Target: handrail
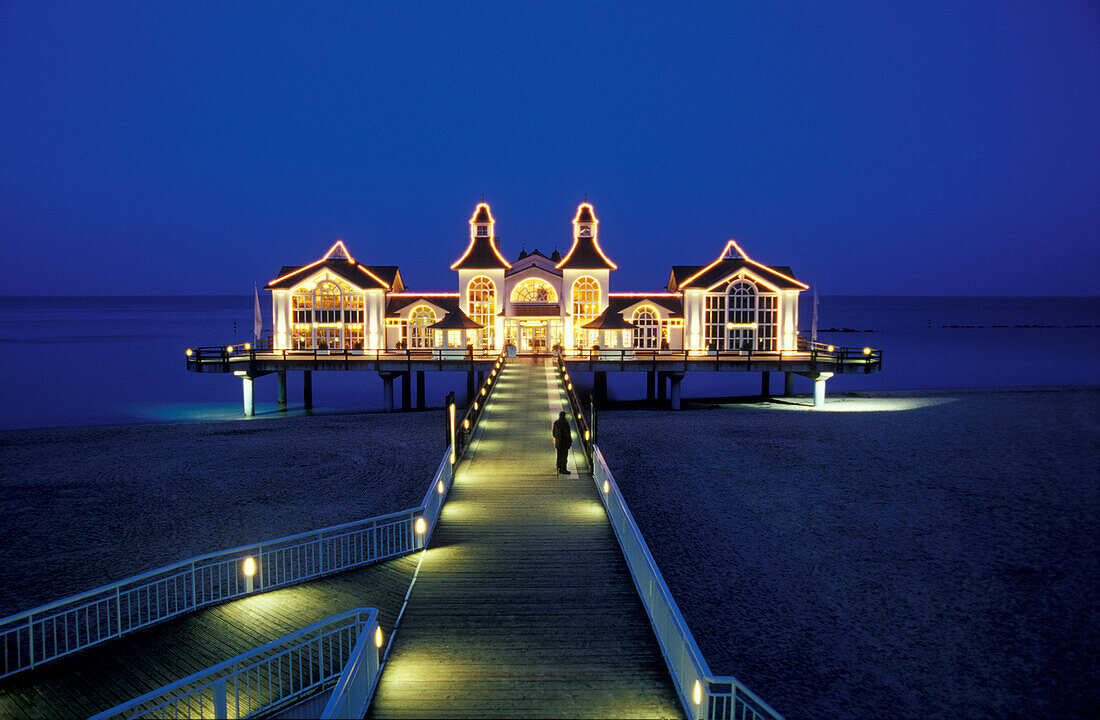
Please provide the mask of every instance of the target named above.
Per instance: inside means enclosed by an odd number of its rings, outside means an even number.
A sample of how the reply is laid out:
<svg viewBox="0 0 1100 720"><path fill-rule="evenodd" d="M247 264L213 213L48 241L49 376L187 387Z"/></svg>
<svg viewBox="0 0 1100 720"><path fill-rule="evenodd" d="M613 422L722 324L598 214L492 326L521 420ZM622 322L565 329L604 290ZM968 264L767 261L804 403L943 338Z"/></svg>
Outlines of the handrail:
<svg viewBox="0 0 1100 720"><path fill-rule="evenodd" d="M320 715L320 719L358 720L364 717L377 681L380 669L381 635L376 632L361 633L348 661L340 675L328 701Z"/></svg>
<svg viewBox="0 0 1100 720"><path fill-rule="evenodd" d="M455 448L448 445L419 507L317 530L196 556L0 619L1 678L197 609L414 552L425 546L435 526L453 480L453 465L464 451L484 411L484 402L474 401L464 417L470 427L454 434ZM501 352L478 397L487 401L498 380L505 356Z"/></svg>
<svg viewBox="0 0 1100 720"><path fill-rule="evenodd" d="M465 452L469 445L475 428L485 410L490 396L497 383L506 360L506 355L503 351L496 359L496 361L472 399L468 399L467 409L462 418L456 421L456 460L464 456Z"/></svg>
<svg viewBox="0 0 1100 720"><path fill-rule="evenodd" d="M371 672L370 651L364 651L364 646L374 650L373 674L378 671L378 649L372 641L379 628L376 608L361 608L343 612L110 709L94 716L91 720L128 719L151 717L197 717L211 714L218 718L240 718L289 705L342 677L352 662L365 663L366 671Z"/></svg>
<svg viewBox="0 0 1100 720"><path fill-rule="evenodd" d="M487 350L470 346L463 348L393 348L371 349L336 348L332 349L272 349L270 342L253 344L248 343L219 346L199 346L187 348L185 352L188 367L209 363L233 363L254 362L258 360L326 360L339 359L349 361L436 361L472 361L485 362L497 359L501 354L494 350Z"/></svg>
<svg viewBox="0 0 1100 720"><path fill-rule="evenodd" d="M585 449L589 456L597 492L606 511L674 681L683 706L689 717L722 720L749 718L753 720L781 720L781 716L734 677L713 675L675 601L595 441L581 429L588 427L560 352L557 357L559 375Z"/></svg>
<svg viewBox="0 0 1100 720"><path fill-rule="evenodd" d="M570 361L637 363L652 362L713 362L791 361L829 362L839 364L872 365L882 362L883 350L870 348L841 347L820 343L804 341L800 337L797 350L767 350L751 349L739 350L727 349L671 350L616 348L601 348L562 350L557 351Z"/></svg>
<svg viewBox="0 0 1100 720"><path fill-rule="evenodd" d="M0 647L3 651L2 678L199 608L421 550L438 515L452 480L449 446L419 507L236 548L201 555L146 572L25 611L0 620Z"/></svg>

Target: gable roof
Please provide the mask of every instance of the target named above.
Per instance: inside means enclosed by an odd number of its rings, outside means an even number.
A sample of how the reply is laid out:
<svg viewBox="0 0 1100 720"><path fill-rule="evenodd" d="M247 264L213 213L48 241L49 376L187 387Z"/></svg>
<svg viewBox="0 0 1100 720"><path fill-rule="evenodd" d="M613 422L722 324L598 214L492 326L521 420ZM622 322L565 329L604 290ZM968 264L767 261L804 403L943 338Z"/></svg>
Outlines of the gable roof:
<svg viewBox="0 0 1100 720"><path fill-rule="evenodd" d="M329 270L357 287L364 289L382 289L388 291L401 292L404 288L397 266L366 266L354 260L342 241L337 241L321 259L305 266L283 266L277 276L264 287L268 290L292 288L322 270Z"/></svg>
<svg viewBox="0 0 1100 720"><path fill-rule="evenodd" d="M667 289L671 292L680 292L687 288L709 288L743 269L753 273L782 290L806 290L808 286L794 278L792 270L789 266L767 266L753 260L745 253L735 241L730 240L718 258L710 264L702 266L674 265L672 269Z"/></svg>
<svg viewBox="0 0 1100 720"><path fill-rule="evenodd" d="M461 312L459 305L459 296L454 293L406 293L402 294L392 294L387 297L386 317L396 317L401 311L410 306L421 302L425 302L435 306L447 313L457 311Z"/></svg>
<svg viewBox="0 0 1100 720"><path fill-rule="evenodd" d="M670 317L678 318L683 316L683 300L681 296L661 293L646 294L642 293L609 293L608 299L609 307L620 313L637 304L646 303L663 308L668 312Z"/></svg>
<svg viewBox="0 0 1100 720"><path fill-rule="evenodd" d="M616 311L609 305L607 309L593 320L581 326L583 329L606 330L612 330L633 329L634 325L624 319L620 313Z"/></svg>

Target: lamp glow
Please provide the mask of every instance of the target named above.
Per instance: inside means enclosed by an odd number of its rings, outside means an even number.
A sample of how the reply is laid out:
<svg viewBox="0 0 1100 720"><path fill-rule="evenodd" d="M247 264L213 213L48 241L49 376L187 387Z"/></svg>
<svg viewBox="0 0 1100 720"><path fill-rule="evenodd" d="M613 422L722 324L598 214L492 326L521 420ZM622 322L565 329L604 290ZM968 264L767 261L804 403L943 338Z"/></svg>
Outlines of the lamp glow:
<svg viewBox="0 0 1100 720"><path fill-rule="evenodd" d="M479 406L477 401L475 401L473 407L475 411L477 411Z"/></svg>
<svg viewBox="0 0 1100 720"><path fill-rule="evenodd" d="M426 529L426 523L424 518L422 516L416 520L415 527L416 532L421 535L425 533Z"/></svg>
<svg viewBox="0 0 1100 720"><path fill-rule="evenodd" d="M189 349L186 350L186 356L189 357L193 356L193 350L189 348Z"/></svg>
<svg viewBox="0 0 1100 720"><path fill-rule="evenodd" d="M693 700L696 705L700 705L702 702L702 688L700 683L697 679L694 684L693 693Z"/></svg>
<svg viewBox="0 0 1100 720"><path fill-rule="evenodd" d="M602 488L605 495L609 492L609 483L606 479L603 483L603 487Z"/></svg>
<svg viewBox="0 0 1100 720"><path fill-rule="evenodd" d="M835 350L834 346L830 345L827 347L827 351L830 352L830 353L835 351Z"/></svg>
<svg viewBox="0 0 1100 720"><path fill-rule="evenodd" d="M380 626L376 628L374 636L374 642L377 648L381 648L383 641L383 636L382 631Z"/></svg>
<svg viewBox="0 0 1100 720"><path fill-rule="evenodd" d="M590 440L590 431L586 430L585 433L585 439L586 441Z"/></svg>
<svg viewBox="0 0 1100 720"><path fill-rule="evenodd" d="M734 323L732 322L727 322L726 327L731 330L734 328Z"/></svg>
<svg viewBox="0 0 1100 720"><path fill-rule="evenodd" d="M571 382L568 382L567 385L567 389L570 391L572 391L572 386Z"/></svg>
<svg viewBox="0 0 1100 720"><path fill-rule="evenodd" d="M486 393L486 392L485 388L482 388L481 390L481 394L483 397Z"/></svg>
<svg viewBox="0 0 1100 720"><path fill-rule="evenodd" d="M256 569L255 558L249 557L244 560L242 567L243 574L247 577L251 577L255 575Z"/></svg>
<svg viewBox="0 0 1100 720"><path fill-rule="evenodd" d="M440 481L437 481L437 491L439 494L443 494L445 489L442 480L438 480Z"/></svg>
<svg viewBox="0 0 1100 720"><path fill-rule="evenodd" d="M251 345L250 343L246 343L244 346L245 351L246 350L250 350L251 349Z"/></svg>
<svg viewBox="0 0 1100 720"><path fill-rule="evenodd" d="M230 345L226 347L226 352L228 353L232 353L234 348L234 346Z"/></svg>
<svg viewBox="0 0 1100 720"><path fill-rule="evenodd" d="M865 347L863 350L863 354L866 355L870 355L872 351L870 347Z"/></svg>
<svg viewBox="0 0 1100 720"><path fill-rule="evenodd" d="M468 419L464 419L464 430L468 430L469 428L469 421Z"/></svg>

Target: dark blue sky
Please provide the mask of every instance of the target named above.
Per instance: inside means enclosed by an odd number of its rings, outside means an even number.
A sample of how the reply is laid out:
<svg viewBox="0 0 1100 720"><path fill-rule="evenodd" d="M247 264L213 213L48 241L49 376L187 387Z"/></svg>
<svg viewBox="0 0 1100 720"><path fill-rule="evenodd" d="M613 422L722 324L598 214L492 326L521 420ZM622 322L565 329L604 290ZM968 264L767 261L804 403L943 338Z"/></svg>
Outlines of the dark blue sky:
<svg viewBox="0 0 1100 720"><path fill-rule="evenodd" d="M613 290L657 289L666 282L670 264L708 263L731 236L759 261L788 265L826 294L1100 294L1100 135L1100 11L1093 1L796 2L630 5L625 3L396 3L392 6L303 3L0 3L0 253L12 273L0 294L245 294L284 265L310 262L341 237L362 262L400 265L410 287L456 290L449 264L464 251L469 215L483 194L492 205L507 257L521 248L568 249L573 210L586 193L597 208L603 247L618 264Z"/></svg>

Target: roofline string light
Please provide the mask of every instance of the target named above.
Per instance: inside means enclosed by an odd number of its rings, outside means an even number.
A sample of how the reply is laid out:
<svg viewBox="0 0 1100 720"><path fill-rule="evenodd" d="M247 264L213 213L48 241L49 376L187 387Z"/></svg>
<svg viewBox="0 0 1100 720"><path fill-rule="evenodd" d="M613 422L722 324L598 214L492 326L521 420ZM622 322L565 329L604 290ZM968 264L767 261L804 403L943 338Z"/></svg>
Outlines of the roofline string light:
<svg viewBox="0 0 1100 720"><path fill-rule="evenodd" d="M479 213L481 208L485 208L487 214L489 218L490 231L487 237L490 247L497 258L507 269L511 269L512 265L502 256L496 246L493 230L496 222L492 215L487 203L482 202L477 205L474 212L469 221L471 234L471 240L464 254L449 267L454 271L471 253L478 239L476 232L475 225L483 224L485 223L475 223L475 219Z"/></svg>
<svg viewBox="0 0 1100 720"><path fill-rule="evenodd" d="M730 239L716 260L707 265L685 280L679 283L677 287L682 288L724 260L731 259L729 251L731 248L735 249L742 259L751 264L764 269L794 283L805 290L810 287L793 278L775 270L752 259L742 250L735 240Z"/></svg>
<svg viewBox="0 0 1100 720"><path fill-rule="evenodd" d="M584 208L587 208L592 216L593 233L590 238L595 249L600 256L610 267L610 269L617 269L617 265L606 256L599 244L598 239L598 220L595 215L593 206L586 202L582 202L578 207L577 212L573 220L574 228L574 243L568 254L554 267L557 269L562 269L572 256L579 245L579 227L581 214Z"/></svg>

